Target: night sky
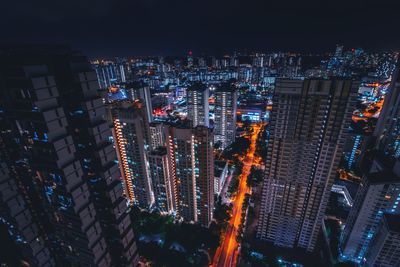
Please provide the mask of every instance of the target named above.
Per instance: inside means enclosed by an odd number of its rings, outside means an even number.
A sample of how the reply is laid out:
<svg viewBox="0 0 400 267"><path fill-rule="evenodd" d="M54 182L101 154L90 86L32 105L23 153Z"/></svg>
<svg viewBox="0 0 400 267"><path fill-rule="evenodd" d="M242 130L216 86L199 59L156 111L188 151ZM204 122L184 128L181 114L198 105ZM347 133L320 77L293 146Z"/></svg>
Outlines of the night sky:
<svg viewBox="0 0 400 267"><path fill-rule="evenodd" d="M337 43L342 43L348 48L359 46L371 50L400 49L400 1L396 0L357 1L345 0L313 0L309 1L291 0L250 0L244 1L226 0L67 0L5 0L0 5L0 42L13 43L66 43L90 56L171 55L182 55L191 49L195 55L210 54L218 55L235 50L260 51L305 51L309 52L332 51Z"/></svg>

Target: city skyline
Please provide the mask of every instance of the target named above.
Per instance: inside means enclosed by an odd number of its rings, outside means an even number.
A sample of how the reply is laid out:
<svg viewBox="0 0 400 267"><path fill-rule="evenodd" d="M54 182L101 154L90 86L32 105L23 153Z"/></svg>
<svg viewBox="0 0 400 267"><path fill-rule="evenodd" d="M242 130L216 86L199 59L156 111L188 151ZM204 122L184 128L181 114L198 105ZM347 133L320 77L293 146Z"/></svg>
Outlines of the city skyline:
<svg viewBox="0 0 400 267"><path fill-rule="evenodd" d="M400 45L400 37L396 33L400 20L392 0L380 2L329 2L284 0L280 2L253 0L246 3L234 0L192 2L151 0L124 1L118 2L73 0L69 3L44 1L35 6L24 1L4 4L8 11L0 20L11 24L0 43L0 235L4 249L0 250L0 266L78 267L83 266L247 267L380 266L385 267L400 266Z"/></svg>

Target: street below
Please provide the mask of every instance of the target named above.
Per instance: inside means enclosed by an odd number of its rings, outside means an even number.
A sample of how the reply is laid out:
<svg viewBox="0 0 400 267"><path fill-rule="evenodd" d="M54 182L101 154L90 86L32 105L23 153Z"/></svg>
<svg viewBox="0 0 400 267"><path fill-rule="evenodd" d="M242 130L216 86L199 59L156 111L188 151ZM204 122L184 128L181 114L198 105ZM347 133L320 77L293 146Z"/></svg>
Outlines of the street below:
<svg viewBox="0 0 400 267"><path fill-rule="evenodd" d="M219 247L218 247L214 257L213 264L210 266L217 267L225 267L236 266L239 245L236 239L241 221L242 207L245 196L246 193L250 193L250 189L247 185L246 181L251 169L253 162L256 149L257 137L261 129L261 125L257 124L252 125L253 131L250 137L251 142L249 148L245 157L243 161L244 165L241 173L239 177L239 185L237 193L232 203L233 206L232 211L232 216L229 222L229 224L223 237L223 241Z"/></svg>

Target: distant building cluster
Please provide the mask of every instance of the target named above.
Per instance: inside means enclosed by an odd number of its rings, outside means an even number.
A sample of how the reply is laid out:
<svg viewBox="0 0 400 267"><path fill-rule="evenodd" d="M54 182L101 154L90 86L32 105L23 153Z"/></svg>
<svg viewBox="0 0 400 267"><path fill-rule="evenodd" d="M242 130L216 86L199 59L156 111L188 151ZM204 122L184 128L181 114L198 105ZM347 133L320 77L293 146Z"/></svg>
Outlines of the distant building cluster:
<svg viewBox="0 0 400 267"><path fill-rule="evenodd" d="M186 120L180 120L149 123L148 105L144 97L128 97L116 100L112 97L107 99L108 117L113 130L113 138L118 157L118 161L122 174L125 193L130 203L145 209L156 208L163 213L172 214L186 221L198 222L205 226L211 224L214 200L214 153L213 149L217 126L219 127L220 139L224 144L229 145L235 140L236 118L235 100L236 91L233 86L228 84L221 86L222 90L234 95L229 99L221 95L221 112L214 124L214 130L209 127L209 99L208 88L203 84L197 83L188 88L187 93L188 112ZM145 90L143 87L136 90ZM215 108L220 108L218 103Z"/></svg>

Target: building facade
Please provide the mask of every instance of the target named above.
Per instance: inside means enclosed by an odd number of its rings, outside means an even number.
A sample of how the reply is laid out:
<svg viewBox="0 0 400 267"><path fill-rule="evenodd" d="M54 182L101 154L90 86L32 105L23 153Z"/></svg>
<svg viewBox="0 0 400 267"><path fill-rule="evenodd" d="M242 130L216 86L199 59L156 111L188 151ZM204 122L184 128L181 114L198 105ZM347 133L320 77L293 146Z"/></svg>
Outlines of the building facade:
<svg viewBox="0 0 400 267"><path fill-rule="evenodd" d="M399 158L400 156L400 119L399 121L400 113L400 64L399 62L393 74L393 75L389 90L387 94L375 129L374 134L378 140L377 142L377 146L379 150L384 152L388 157Z"/></svg>
<svg viewBox="0 0 400 267"><path fill-rule="evenodd" d="M376 171L368 174L364 176L359 188L352 208L346 221L344 230L342 233L340 241L341 247L341 258L348 259L360 263L364 262L365 255L376 232L378 225L385 213L397 214L400 213L400 207L398 203L400 199L400 180L393 172L387 171Z"/></svg>
<svg viewBox="0 0 400 267"><path fill-rule="evenodd" d="M226 148L235 141L236 134L237 108L237 103L238 95L236 88L229 84L224 84L216 89L215 94L215 106L214 111L215 115L214 128L215 142L220 142L222 148Z"/></svg>
<svg viewBox="0 0 400 267"><path fill-rule="evenodd" d="M155 205L161 213L174 213L176 209L176 203L173 188L174 184L172 178L170 170L170 159L168 155L166 147L159 147L156 149L151 151L148 156L149 166L149 175L152 180L153 191L154 195Z"/></svg>
<svg viewBox="0 0 400 267"><path fill-rule="evenodd" d="M153 120L153 111L151 97L151 93L150 88L146 83L138 81L133 82L129 83L126 85L126 89L128 96L128 98L134 101L136 100L140 100L144 106L148 120L150 124Z"/></svg>
<svg viewBox="0 0 400 267"><path fill-rule="evenodd" d="M167 132L168 154L171 160L170 170L172 175L173 183L173 190L177 208L176 213L182 218L187 221L197 222L208 227L212 219L214 196L214 176L213 139L212 129L202 126L198 126L194 128L177 126L169 126Z"/></svg>
<svg viewBox="0 0 400 267"><path fill-rule="evenodd" d="M372 241L369 249L366 254L366 262L365 266L400 266L400 215L385 214L379 224L376 235Z"/></svg>
<svg viewBox="0 0 400 267"><path fill-rule="evenodd" d="M39 231L43 230L44 224L33 220L34 216L31 211L29 203L17 184L20 177L16 172L12 172L8 167L6 162L2 161L0 163L0 213L0 224L5 226L12 241L8 244L6 236L2 236L2 246L11 248L15 246L14 241L17 245L18 250L15 251L15 255L10 255L15 262L23 260L34 266L55 266L55 261L53 253L52 255L50 244L45 241L46 236Z"/></svg>
<svg viewBox="0 0 400 267"><path fill-rule="evenodd" d="M192 126L195 127L199 125L209 127L209 102L208 104L209 96L209 90L205 84L199 83L195 83L189 87L186 92L186 97L188 113L188 119L192 121Z"/></svg>
<svg viewBox="0 0 400 267"><path fill-rule="evenodd" d="M119 165L121 170L123 183L125 188L125 194L131 203L137 205L142 208L148 208L153 204L154 200L151 182L149 175L147 154L150 150L149 141L150 137L149 130L149 125L146 113L146 109L144 104L139 100L134 101L126 101L113 103L111 108L113 127L113 134L115 147L117 152Z"/></svg>
<svg viewBox="0 0 400 267"><path fill-rule="evenodd" d="M388 93L385 97L385 101L372 138L365 145L363 149L362 161L360 166L363 173L363 178L356 195L355 202L346 221L345 227L340 239L341 257L359 264L364 264L370 266L376 261L379 256L376 252L378 244L373 244L382 238L376 235L385 214L400 214L400 206L398 205L400 200L400 162L398 158L398 145L399 127L398 122L400 93L399 78L398 74L399 68L397 67L394 73L393 79ZM384 252L387 259L396 258L396 255L390 255L397 250L393 250ZM382 266L386 266L382 262Z"/></svg>
<svg viewBox="0 0 400 267"><path fill-rule="evenodd" d="M149 127L150 133L150 146L151 150L154 150L161 146L165 146L166 144L165 136L164 125L163 123L153 122L154 123L150 123Z"/></svg>
<svg viewBox="0 0 400 267"><path fill-rule="evenodd" d="M105 108L98 94L99 88L95 73L85 57L62 46L39 46L25 47L2 48L0 59L0 89L2 157L9 170L1 173L2 182L8 179L8 184L2 183L2 187L7 186L15 192L14 199L22 198L20 203L12 203L12 194L8 195L2 190L2 204L13 208L4 211L3 217L14 218L18 225L8 224L9 229L22 229L28 233L25 237L28 243L34 239L37 243L29 250L22 249L22 254L28 253L29 264L33 266L112 266L137 266L138 256L131 221L127 209L126 202L122 195L123 190L120 181L120 172L114 161L116 157L112 144L108 139L111 134L107 122L103 120ZM20 235L14 237L16 243L21 242ZM26 203L32 216L23 209Z"/></svg>
<svg viewBox="0 0 400 267"><path fill-rule="evenodd" d="M347 135L359 83L349 80L300 80L278 79L276 83L270 126L270 137L268 145L265 176L263 184L261 206L257 231L257 237L278 246L291 248L296 247L302 248L308 251L313 251L316 243L334 179Z"/></svg>

